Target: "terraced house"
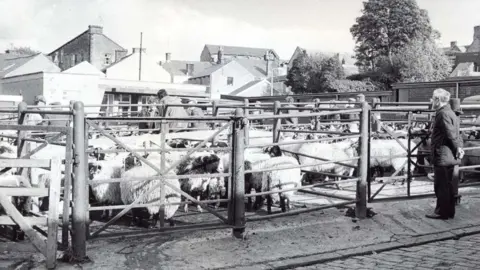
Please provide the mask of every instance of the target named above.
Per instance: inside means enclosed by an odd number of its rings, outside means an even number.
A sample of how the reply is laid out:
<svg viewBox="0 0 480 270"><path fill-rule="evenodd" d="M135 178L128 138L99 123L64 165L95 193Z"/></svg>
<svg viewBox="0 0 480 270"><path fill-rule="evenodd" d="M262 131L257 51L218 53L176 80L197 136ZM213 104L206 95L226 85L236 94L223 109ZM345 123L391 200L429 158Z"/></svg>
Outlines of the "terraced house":
<svg viewBox="0 0 480 270"><path fill-rule="evenodd" d="M200 57L201 63L211 63L208 67L198 71L194 71L188 80L189 83L205 85L208 86L212 96L219 98L221 95L244 96L262 96L266 95L279 94L283 89L272 87L271 81L273 77L280 75L286 75L287 69L286 61L282 61L273 49L259 48L240 47L217 45L205 45Z"/></svg>

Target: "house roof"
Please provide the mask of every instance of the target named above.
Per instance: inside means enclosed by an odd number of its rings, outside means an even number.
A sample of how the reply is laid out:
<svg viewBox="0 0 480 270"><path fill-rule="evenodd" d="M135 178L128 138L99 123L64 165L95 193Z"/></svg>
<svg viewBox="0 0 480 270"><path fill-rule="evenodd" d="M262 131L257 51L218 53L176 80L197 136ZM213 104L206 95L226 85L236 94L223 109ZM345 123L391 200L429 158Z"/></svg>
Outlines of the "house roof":
<svg viewBox="0 0 480 270"><path fill-rule="evenodd" d="M131 54L125 56L118 61L114 62L108 66L103 68L101 71L104 72L108 69L116 65L117 64L118 64L128 58L132 56L135 53L131 53Z"/></svg>
<svg viewBox="0 0 480 270"><path fill-rule="evenodd" d="M0 54L0 78L2 78L11 72L22 66L29 61L39 55L41 54L39 52L38 54L25 56L26 55L6 54Z"/></svg>
<svg viewBox="0 0 480 270"><path fill-rule="evenodd" d="M234 96L256 85L262 82L267 82L268 84L268 81L264 80L257 80L249 82L233 91L228 94L228 95L232 95Z"/></svg>
<svg viewBox="0 0 480 270"><path fill-rule="evenodd" d="M267 76L266 65L267 67L267 61L254 59L234 59L249 71L249 72L257 78L263 78Z"/></svg>
<svg viewBox="0 0 480 270"><path fill-rule="evenodd" d="M469 45L458 46L458 45L453 48L451 47L444 47L440 49L445 53L462 53L467 51L469 47Z"/></svg>
<svg viewBox="0 0 480 270"><path fill-rule="evenodd" d="M216 45L206 44L205 46L210 53L211 54L217 54L219 50L220 47L223 47L223 54L226 55L238 55L245 56L260 57L264 57L264 56L267 51L271 51L277 57L275 58L279 58L278 54L272 49L262 48L243 47L235 46Z"/></svg>
<svg viewBox="0 0 480 270"><path fill-rule="evenodd" d="M216 64L209 67L205 69L198 72L195 71L192 77L193 78L197 78L202 77L209 76L214 72L223 67L233 62L233 60L231 61L227 61L221 64Z"/></svg>
<svg viewBox="0 0 480 270"><path fill-rule="evenodd" d="M213 64L209 62L195 61L188 61L172 60L170 61L162 64L162 67L173 76L183 76L187 74L186 65L189 64L193 64L194 69L194 73L199 73L208 68L212 67Z"/></svg>
<svg viewBox="0 0 480 270"><path fill-rule="evenodd" d="M88 62L86 61L84 61L80 63L62 72L62 73L79 74L87 74L100 75L104 75L104 73L103 73L94 66Z"/></svg>
<svg viewBox="0 0 480 270"><path fill-rule="evenodd" d="M55 52L60 49L64 46L75 40L79 37L89 32L91 30L89 29L88 29L71 39L67 42L63 44L48 54L50 56ZM124 49L124 48L107 36L102 32L103 33L97 33L97 34L102 36L109 40L116 45L121 48Z"/></svg>

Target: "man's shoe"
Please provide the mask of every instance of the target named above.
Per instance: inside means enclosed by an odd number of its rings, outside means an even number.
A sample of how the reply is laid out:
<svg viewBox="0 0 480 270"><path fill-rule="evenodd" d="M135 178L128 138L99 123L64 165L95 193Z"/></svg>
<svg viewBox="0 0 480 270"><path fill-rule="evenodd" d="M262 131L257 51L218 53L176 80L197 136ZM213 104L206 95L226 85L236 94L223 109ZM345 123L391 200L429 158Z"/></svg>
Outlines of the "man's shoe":
<svg viewBox="0 0 480 270"><path fill-rule="evenodd" d="M447 220L448 218L449 217L444 217L440 215L434 213L432 214L427 214L426 217L432 219L436 219Z"/></svg>

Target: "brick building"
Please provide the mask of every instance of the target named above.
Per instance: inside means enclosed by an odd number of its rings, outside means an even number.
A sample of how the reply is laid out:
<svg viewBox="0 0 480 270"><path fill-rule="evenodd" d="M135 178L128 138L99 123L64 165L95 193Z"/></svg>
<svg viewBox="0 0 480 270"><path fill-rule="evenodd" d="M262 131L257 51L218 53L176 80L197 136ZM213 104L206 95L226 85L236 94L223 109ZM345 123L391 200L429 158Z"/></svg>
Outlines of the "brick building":
<svg viewBox="0 0 480 270"><path fill-rule="evenodd" d="M443 49L444 53L448 56L451 62L453 71L451 76L480 76L476 72L480 72L480 26L474 26L473 40L470 45L459 46L456 41L452 41L449 47Z"/></svg>
<svg viewBox="0 0 480 270"><path fill-rule="evenodd" d="M87 30L58 48L49 54L48 55L61 69L63 71L84 61L87 61L100 70L123 58L127 54L127 50L105 35L101 26L90 25Z"/></svg>

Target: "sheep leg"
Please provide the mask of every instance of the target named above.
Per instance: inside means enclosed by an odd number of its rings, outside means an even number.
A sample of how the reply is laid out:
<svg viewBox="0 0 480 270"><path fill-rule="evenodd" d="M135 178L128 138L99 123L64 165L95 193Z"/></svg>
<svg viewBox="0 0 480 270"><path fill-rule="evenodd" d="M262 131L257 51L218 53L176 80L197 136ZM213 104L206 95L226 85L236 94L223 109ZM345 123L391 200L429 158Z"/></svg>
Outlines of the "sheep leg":
<svg viewBox="0 0 480 270"><path fill-rule="evenodd" d="M272 202L273 204L272 200L273 201L271 196L269 193L267 196L267 213L270 214L272 213Z"/></svg>
<svg viewBox="0 0 480 270"><path fill-rule="evenodd" d="M182 202L184 202L184 212L187 213L188 213L188 210L189 206L186 199L182 196Z"/></svg>
<svg viewBox="0 0 480 270"><path fill-rule="evenodd" d="M167 221L169 222L169 226L171 227L175 227L175 223L173 219L168 219Z"/></svg>
<svg viewBox="0 0 480 270"><path fill-rule="evenodd" d="M220 202L216 202L215 205L215 209L218 209L220 206ZM219 194L217 195L216 196L217 201L218 200L222 199L221 198Z"/></svg>
<svg viewBox="0 0 480 270"><path fill-rule="evenodd" d="M287 208L286 210L286 204L285 199L282 193L279 193L280 201L280 207L282 211L282 212L286 212Z"/></svg>
<svg viewBox="0 0 480 270"><path fill-rule="evenodd" d="M199 204L197 204L197 210L201 213L203 213L203 210ZM200 201L200 196L198 195L196 199L198 200L196 201Z"/></svg>

